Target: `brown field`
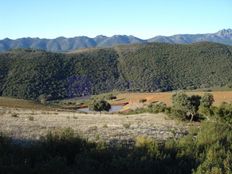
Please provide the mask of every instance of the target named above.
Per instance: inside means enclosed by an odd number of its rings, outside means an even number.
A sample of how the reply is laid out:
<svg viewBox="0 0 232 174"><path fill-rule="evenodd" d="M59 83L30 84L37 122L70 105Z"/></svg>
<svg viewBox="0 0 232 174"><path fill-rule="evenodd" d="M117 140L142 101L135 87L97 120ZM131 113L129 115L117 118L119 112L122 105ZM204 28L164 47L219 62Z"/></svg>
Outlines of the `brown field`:
<svg viewBox="0 0 232 174"><path fill-rule="evenodd" d="M147 99L147 103L158 101L163 102L170 106L172 104L172 100L171 99L173 94L175 94L175 92L161 92L157 93L122 93L117 95L118 101L123 102L129 102L129 104L130 106L135 105L140 105L139 102L139 100L143 99ZM214 105L217 106L221 104L223 102L232 102L232 91L215 91L211 92L208 92L213 94L215 101ZM194 92L185 92L189 95L202 95L206 92L201 92L198 91Z"/></svg>

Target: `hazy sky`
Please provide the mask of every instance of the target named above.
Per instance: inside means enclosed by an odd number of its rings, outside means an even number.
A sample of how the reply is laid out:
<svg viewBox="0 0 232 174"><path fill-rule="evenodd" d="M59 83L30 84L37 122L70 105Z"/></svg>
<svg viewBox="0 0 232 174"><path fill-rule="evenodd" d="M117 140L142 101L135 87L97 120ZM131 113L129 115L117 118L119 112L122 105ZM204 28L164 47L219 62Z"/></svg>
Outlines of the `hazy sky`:
<svg viewBox="0 0 232 174"><path fill-rule="evenodd" d="M70 37L83 35L93 37L97 35L103 35L110 36L118 34L132 35L146 39L158 35L169 35L183 33L206 33L215 32L224 28L232 28L232 0L146 0L0 0L0 40L7 37L12 39L24 37L54 38L60 36Z"/></svg>

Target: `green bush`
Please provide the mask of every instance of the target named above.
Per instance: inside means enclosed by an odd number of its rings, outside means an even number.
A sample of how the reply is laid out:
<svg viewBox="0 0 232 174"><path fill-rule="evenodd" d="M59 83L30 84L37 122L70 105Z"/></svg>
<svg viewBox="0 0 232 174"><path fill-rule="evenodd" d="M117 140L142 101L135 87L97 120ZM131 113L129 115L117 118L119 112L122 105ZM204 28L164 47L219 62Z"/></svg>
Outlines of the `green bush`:
<svg viewBox="0 0 232 174"><path fill-rule="evenodd" d="M171 116L173 116L181 120L185 120L187 116L185 111L179 109L171 108L171 113L170 111Z"/></svg>
<svg viewBox="0 0 232 174"><path fill-rule="evenodd" d="M99 112L104 111L109 111L111 108L111 106L107 101L103 100L93 100L89 105L89 109L93 111L101 111Z"/></svg>
<svg viewBox="0 0 232 174"><path fill-rule="evenodd" d="M156 102L158 103L153 103L148 106L148 108L149 112L154 113L158 113L165 112L165 111L167 107L167 105L165 103L161 102Z"/></svg>
<svg viewBox="0 0 232 174"><path fill-rule="evenodd" d="M226 122L230 124L232 124L232 104L230 104L225 102L223 103L219 106L216 114L220 117L219 118Z"/></svg>
<svg viewBox="0 0 232 174"><path fill-rule="evenodd" d="M201 101L200 101L202 106L206 108L210 108L214 102L214 98L212 94L210 93L206 93L201 97Z"/></svg>

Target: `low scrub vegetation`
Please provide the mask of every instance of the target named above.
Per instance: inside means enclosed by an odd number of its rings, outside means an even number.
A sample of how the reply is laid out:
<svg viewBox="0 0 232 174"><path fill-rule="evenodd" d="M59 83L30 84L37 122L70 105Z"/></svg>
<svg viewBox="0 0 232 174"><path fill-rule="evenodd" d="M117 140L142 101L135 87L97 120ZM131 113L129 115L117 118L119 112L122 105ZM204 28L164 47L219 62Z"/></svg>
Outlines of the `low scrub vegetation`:
<svg viewBox="0 0 232 174"><path fill-rule="evenodd" d="M177 140L171 139L161 143L149 138L141 136L135 139L134 145L128 146L109 146L104 143L92 143L74 134L74 131L70 128L52 133L50 133L39 142L36 142L26 146L21 144L16 144L9 138L0 134L0 173L8 174L13 173L23 174L32 173L44 173L42 174L58 173L62 174L65 173L106 174L110 173L115 174L145 174L149 173L170 174L203 174L210 174L214 173L219 174L228 174L232 172L232 137L231 133L232 129L230 125L220 122L205 122L201 127L191 131L189 134Z"/></svg>
<svg viewBox="0 0 232 174"><path fill-rule="evenodd" d="M167 105L165 103L161 102L155 102L157 103L153 103L148 106L148 111L152 113L156 113L165 112L167 109Z"/></svg>

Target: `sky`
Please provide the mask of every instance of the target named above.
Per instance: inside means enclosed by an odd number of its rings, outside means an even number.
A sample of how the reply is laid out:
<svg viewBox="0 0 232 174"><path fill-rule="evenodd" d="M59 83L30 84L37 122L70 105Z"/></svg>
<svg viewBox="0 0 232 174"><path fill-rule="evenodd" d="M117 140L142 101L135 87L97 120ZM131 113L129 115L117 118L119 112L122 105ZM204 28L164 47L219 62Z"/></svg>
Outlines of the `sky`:
<svg viewBox="0 0 232 174"><path fill-rule="evenodd" d="M94 37L98 35L104 35L109 36L121 34L122 35L133 35L143 39L147 39L159 35L187 34L206 33L212 33L222 29L232 28L232 0L145 0L0 0L0 39L7 38L15 39L25 37L55 38L61 36L67 37L84 36Z"/></svg>

